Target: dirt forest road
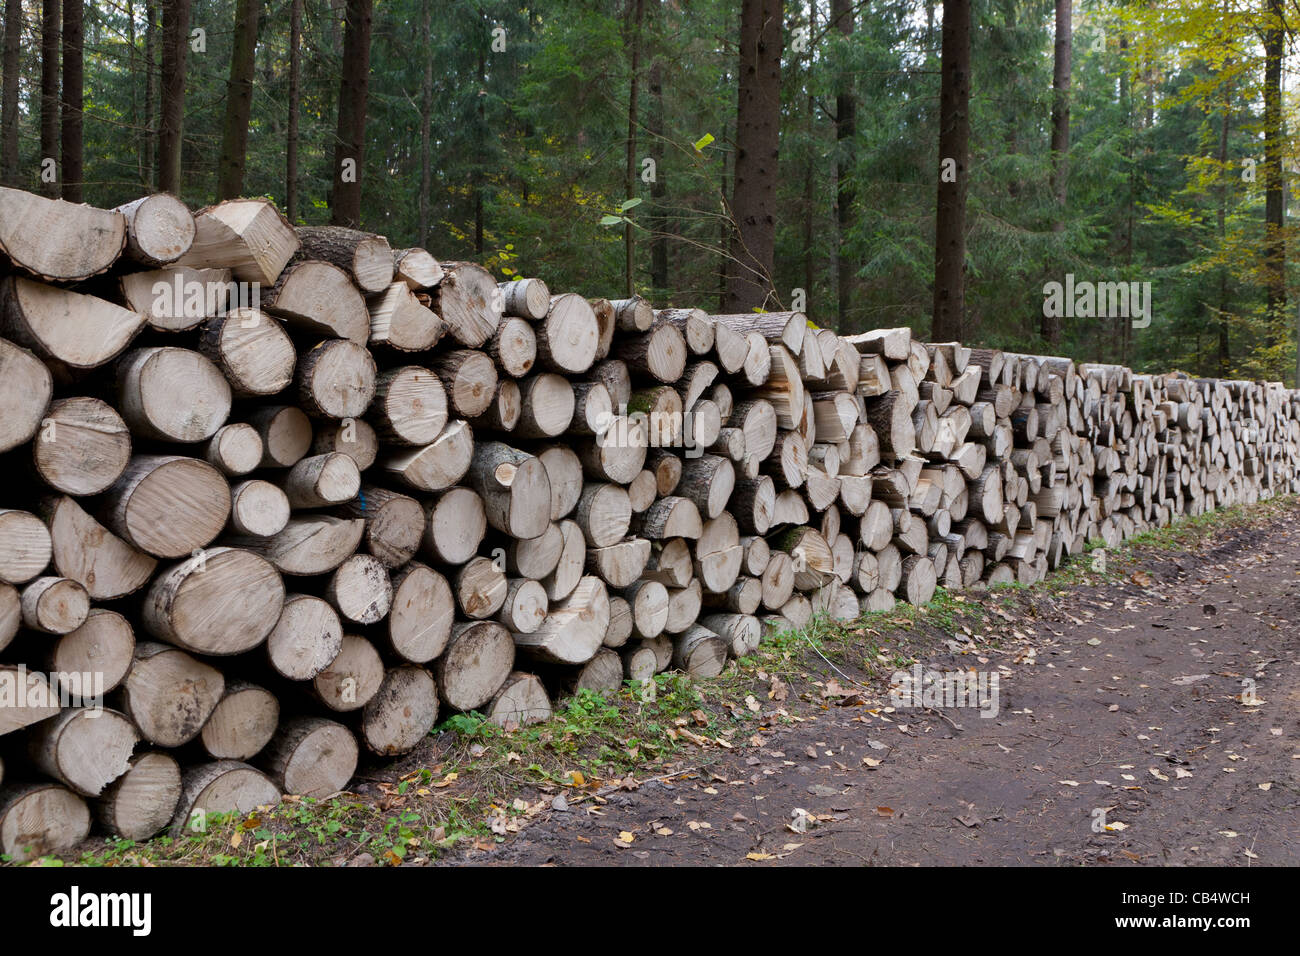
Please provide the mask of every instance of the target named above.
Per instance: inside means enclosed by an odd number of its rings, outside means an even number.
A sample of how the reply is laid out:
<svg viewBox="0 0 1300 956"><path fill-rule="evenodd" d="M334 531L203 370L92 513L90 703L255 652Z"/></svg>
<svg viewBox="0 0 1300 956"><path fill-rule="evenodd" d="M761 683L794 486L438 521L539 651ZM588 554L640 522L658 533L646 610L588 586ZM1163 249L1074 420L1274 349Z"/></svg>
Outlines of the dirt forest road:
<svg viewBox="0 0 1300 956"><path fill-rule="evenodd" d="M938 672L970 667L999 674L997 716L985 718L972 708L898 709L874 715L851 698L829 697L826 705L789 708L800 720L692 775L608 794L604 806L575 805L547 814L497 850L471 853L461 861L500 865L1095 865L1295 865L1300 863L1300 632L1300 538L1293 513L1271 527L1228 534L1204 552L1143 559L1139 569L1101 587L1080 587L1047 603L1036 617L996 619L986 629L1003 637L996 650L980 640L951 641L920 659ZM827 689L854 688L848 673Z"/></svg>

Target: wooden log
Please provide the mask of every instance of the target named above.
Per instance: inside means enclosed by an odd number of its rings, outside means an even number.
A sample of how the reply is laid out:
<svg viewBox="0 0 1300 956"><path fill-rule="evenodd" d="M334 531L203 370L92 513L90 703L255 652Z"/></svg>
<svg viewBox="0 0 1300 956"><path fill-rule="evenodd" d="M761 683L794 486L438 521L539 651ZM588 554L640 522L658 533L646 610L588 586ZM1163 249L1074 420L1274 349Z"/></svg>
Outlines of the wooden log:
<svg viewBox="0 0 1300 956"><path fill-rule="evenodd" d="M603 384L609 392L612 404L616 412L625 407L630 399L632 388L631 376L627 364L614 358L595 363L587 376L591 381Z"/></svg>
<svg viewBox="0 0 1300 956"><path fill-rule="evenodd" d="M324 596L337 611L344 621L360 625L376 624L385 618L392 606L393 590L387 567L374 556L363 554L354 554L346 559L335 569L326 586Z"/></svg>
<svg viewBox="0 0 1300 956"><path fill-rule="evenodd" d="M575 518L590 548L607 548L621 541L627 533L632 519L632 512L628 494L620 485L593 483L584 487L580 496L575 513Z"/></svg>
<svg viewBox="0 0 1300 956"><path fill-rule="evenodd" d="M570 431L585 435L599 435L609 428L614 419L614 410L612 400L605 385L599 382L577 382L572 384L575 402L574 410L569 427Z"/></svg>
<svg viewBox="0 0 1300 956"><path fill-rule="evenodd" d="M224 694L200 733L200 742L209 756L218 759L249 760L266 746L274 735L279 720L280 706L277 697L267 689L242 681L227 683Z"/></svg>
<svg viewBox="0 0 1300 956"><path fill-rule="evenodd" d="M389 646L398 657L410 663L423 664L435 659L446 647L454 620L455 602L450 585L440 573L418 562L410 562L392 575L393 596L392 607L386 622Z"/></svg>
<svg viewBox="0 0 1300 956"><path fill-rule="evenodd" d="M516 428L523 412L522 393L519 385L514 379L499 379L496 390L491 402L483 415L471 420L471 425L476 429L510 432Z"/></svg>
<svg viewBox="0 0 1300 956"><path fill-rule="evenodd" d="M521 400L521 416L514 430L515 434L524 438L554 438L564 433L569 427L574 415L575 397L573 386L564 378L552 373L543 373L520 380Z"/></svg>
<svg viewBox="0 0 1300 956"><path fill-rule="evenodd" d="M302 458L282 477L282 487L292 508L298 509L321 508L341 504L355 498L360 488L360 473L353 458L341 453L330 453Z"/></svg>
<svg viewBox="0 0 1300 956"><path fill-rule="evenodd" d="M682 464L681 481L677 488L678 493L694 502L705 519L714 519L724 511L735 487L735 472L731 462L719 456L706 454L694 459L686 459Z"/></svg>
<svg viewBox="0 0 1300 956"><path fill-rule="evenodd" d="M217 656L239 654L258 646L274 628L283 608L285 590L282 578L270 562L249 551L224 546L205 550L160 572L146 593L141 616L146 630L155 637L194 653ZM229 596L239 594L239 602L232 603Z"/></svg>
<svg viewBox="0 0 1300 956"><path fill-rule="evenodd" d="M651 555L642 578L657 581L668 587L684 587L693 577L693 560L690 548L685 539L677 538L662 542L662 546L652 546Z"/></svg>
<svg viewBox="0 0 1300 956"><path fill-rule="evenodd" d="M126 773L131 752L138 738L135 729L124 715L108 709L67 708L56 717L35 726L27 738L28 752L33 762L41 771L58 780L83 797L97 797L109 783Z"/></svg>
<svg viewBox="0 0 1300 956"><path fill-rule="evenodd" d="M531 322L538 322L546 317L550 306L551 296L549 289L543 280L535 278L522 278L511 281L497 284L502 293L504 314L524 319Z"/></svg>
<svg viewBox="0 0 1300 956"><path fill-rule="evenodd" d="M446 332L441 318L412 292L407 281L400 281L392 284L382 293L371 298L367 304L368 321L367 338L370 345L387 348L399 352L417 352L433 348Z"/></svg>
<svg viewBox="0 0 1300 956"><path fill-rule="evenodd" d="M688 348L681 333L670 324L658 324L650 331L637 335L627 335L616 339L612 352L620 360L635 374L667 384L675 383L684 372L688 353Z"/></svg>
<svg viewBox="0 0 1300 956"><path fill-rule="evenodd" d="M576 585L577 578L581 572L581 566L571 567L570 563L578 556L572 553L576 547L584 547L582 533L573 522L551 523L542 535L532 539L511 539L506 550L506 566L510 575L539 580L547 579L564 563L566 567L564 576L572 575L572 583ZM569 537L574 538L574 543L570 545Z"/></svg>
<svg viewBox="0 0 1300 956"><path fill-rule="evenodd" d="M300 257L308 259L316 259L331 263L345 272L363 292L370 294L382 292L392 283L394 274L394 254L386 238L339 226L317 226L313 227L298 227L296 231L301 244Z"/></svg>
<svg viewBox="0 0 1300 956"><path fill-rule="evenodd" d="M303 409L313 416L322 418L345 419L359 417L366 411L375 395L376 369L374 359L365 347L344 339L333 339L320 342L299 358L295 376L297 397Z"/></svg>
<svg viewBox="0 0 1300 956"><path fill-rule="evenodd" d="M798 355L802 349L807 327L807 316L801 312L767 312L765 313L717 315L712 317L715 323L727 326L743 334L758 332L768 343L784 345L792 355Z"/></svg>
<svg viewBox="0 0 1300 956"><path fill-rule="evenodd" d="M640 471L627 488L630 503L634 514L638 514L646 510L652 505L657 493L658 486L654 472L647 469Z"/></svg>
<svg viewBox="0 0 1300 956"><path fill-rule="evenodd" d="M134 432L142 436L162 441L193 443L206 440L224 423L230 412L232 395L230 387L220 370L199 352L171 347L137 349L125 355L118 367L117 394L122 415Z"/></svg>
<svg viewBox="0 0 1300 956"><path fill-rule="evenodd" d="M671 325L681 332L689 350L694 355L707 355L712 349L715 341L714 322L702 309L664 309L655 311L655 319L657 323L665 323Z"/></svg>
<svg viewBox="0 0 1300 956"><path fill-rule="evenodd" d="M27 628L44 634L59 635L67 634L77 629L85 622L90 606L90 600L85 588L78 582L71 579L55 576L37 577L22 589L20 602L22 621Z"/></svg>
<svg viewBox="0 0 1300 956"><path fill-rule="evenodd" d="M753 536L744 536L739 540L745 552L742 564L743 573L753 576L757 576L763 573L771 559L771 550L765 539L755 535Z"/></svg>
<svg viewBox="0 0 1300 956"><path fill-rule="evenodd" d="M703 625L693 625L674 640L672 665L696 678L711 678L720 675L726 664L728 653L726 641Z"/></svg>
<svg viewBox="0 0 1300 956"><path fill-rule="evenodd" d="M319 575L331 572L356 550L364 531L364 522L359 519L352 520L326 515L312 515L291 518L283 531L269 538L235 537L228 539L228 543L263 556L282 574L297 576Z"/></svg>
<svg viewBox="0 0 1300 956"><path fill-rule="evenodd" d="M464 420L455 420L448 423L434 441L424 446L395 452L382 458L378 464L386 473L408 487L421 492L435 492L444 490L459 482L470 469L476 451L472 431Z"/></svg>
<svg viewBox="0 0 1300 956"><path fill-rule="evenodd" d="M105 491L121 475L130 457L131 437L123 420L112 407L97 399L85 396L56 400L50 406L32 447L34 465L38 475L54 489L72 495L93 495Z"/></svg>
<svg viewBox="0 0 1300 956"><path fill-rule="evenodd" d="M312 680L311 688L318 700L332 711L349 712L361 709L378 691L384 676L383 661L373 644L362 636L345 633L338 656Z"/></svg>
<svg viewBox="0 0 1300 956"><path fill-rule="evenodd" d="M235 760L220 760L194 766L185 771L182 777L181 795L170 831L174 838L180 838L190 826L206 830L205 820L209 814L248 814L263 807L273 807L279 804L282 794L269 778L250 765Z"/></svg>
<svg viewBox="0 0 1300 956"><path fill-rule="evenodd" d="M152 642L138 642L135 649L134 663L121 687L122 708L145 740L162 747L174 748L196 738L224 693L225 681L220 671L174 647Z"/></svg>
<svg viewBox="0 0 1300 956"><path fill-rule="evenodd" d="M744 438L744 455L763 460L770 455L777 441L778 425L776 413L771 403L761 399L738 402L728 419L729 427L741 428Z"/></svg>
<svg viewBox="0 0 1300 956"><path fill-rule="evenodd" d="M623 647L631 637L632 629L632 616L631 607L625 599L616 595L610 595L610 622L603 641L603 647L617 649Z"/></svg>
<svg viewBox="0 0 1300 956"><path fill-rule="evenodd" d="M270 203L260 200L231 200L208 207L195 214L196 233L189 250L175 264L203 268L230 268L237 279L268 287L274 284L280 273L299 248L300 242L291 225Z"/></svg>
<svg viewBox="0 0 1300 956"><path fill-rule="evenodd" d="M498 378L496 370L490 357L483 352L472 349L458 349L439 353L431 359L430 365L441 381L453 409L463 417L470 418L483 414L487 409L495 395Z"/></svg>
<svg viewBox="0 0 1300 956"><path fill-rule="evenodd" d="M776 491L774 481L768 476L764 475L751 479L743 479L736 481L729 508L736 519L739 527L744 533L754 535L765 535L772 526L776 501Z"/></svg>
<svg viewBox="0 0 1300 956"><path fill-rule="evenodd" d="M749 351L749 343L745 335L730 327L710 319L714 328L714 340L713 351L722 372L728 375L743 374Z"/></svg>
<svg viewBox="0 0 1300 956"><path fill-rule="evenodd" d="M234 284L230 269L197 269L186 266L170 266L165 268L125 274L117 278L117 290L126 308L143 315L148 326L155 330L169 332L190 330L199 326L205 318L214 317L232 309L251 306L251 296L245 295L245 288Z"/></svg>
<svg viewBox="0 0 1300 956"><path fill-rule="evenodd" d="M515 643L508 631L498 623L489 620L455 624L447 648L437 661L436 676L440 698L453 709L463 711L476 710L488 703L512 671L515 655Z"/></svg>
<svg viewBox="0 0 1300 956"><path fill-rule="evenodd" d="M536 332L525 318L509 317L504 319L485 347L498 367L508 375L520 379L534 370L537 354Z"/></svg>
<svg viewBox="0 0 1300 956"><path fill-rule="evenodd" d="M342 647L343 629L337 613L329 603L319 597L303 594L287 594L280 615L265 642L267 658L273 670L282 677L296 681L311 680L323 671L338 655Z"/></svg>
<svg viewBox="0 0 1300 956"><path fill-rule="evenodd" d="M362 484L356 497L339 506L338 514L349 519L361 519L366 523L363 538L366 550L388 568L400 567L412 558L419 548L427 529L427 522L424 507L412 497L374 485Z"/></svg>
<svg viewBox="0 0 1300 956"><path fill-rule="evenodd" d="M0 389L0 452L7 451L31 439L38 431L49 407L52 390L52 378L45 364L30 352L0 338L0 380L5 381L5 388Z"/></svg>
<svg viewBox="0 0 1300 956"><path fill-rule="evenodd" d="M496 613L496 620L514 633L532 634L541 624L549 611L549 603L544 586L539 581L527 578L516 578L508 581L506 593L502 606Z"/></svg>
<svg viewBox="0 0 1300 956"><path fill-rule="evenodd" d="M547 722L552 716L552 708L544 686L539 678L527 673L512 671L491 699L486 709L489 720L509 732L524 726Z"/></svg>
<svg viewBox="0 0 1300 956"><path fill-rule="evenodd" d="M204 446L204 459L228 477L237 477L247 474L259 466L264 452L262 439L256 428L246 423L230 423L219 428Z"/></svg>
<svg viewBox="0 0 1300 956"><path fill-rule="evenodd" d="M655 650L643 642L623 649L621 656L623 665L624 676L627 680L641 682L652 680L654 675L658 670Z"/></svg>
<svg viewBox="0 0 1300 956"><path fill-rule="evenodd" d="M436 259L423 248L414 247L394 250L393 256L394 264L394 280L405 283L412 290L430 289L437 285L443 277L443 269Z"/></svg>
<svg viewBox="0 0 1300 956"><path fill-rule="evenodd" d="M384 441L401 445L424 446L434 441L446 426L448 418L447 396L441 376L426 368L411 365L387 370L377 375L374 395L367 415L377 434Z"/></svg>
<svg viewBox="0 0 1300 956"><path fill-rule="evenodd" d="M262 467L288 468L297 462L311 449L313 436L311 420L298 407L289 405L270 405L257 408L249 415L249 424L256 429L262 440L263 452L261 463Z"/></svg>
<svg viewBox="0 0 1300 956"><path fill-rule="evenodd" d="M125 677L132 664L135 640L131 625L120 613L104 608L91 608L84 623L74 630L52 642L45 656L47 670L59 691L73 698L94 696L114 690Z"/></svg>
<svg viewBox="0 0 1300 956"><path fill-rule="evenodd" d="M702 589L699 581L693 578L683 587L669 588L669 613L665 631L670 634L682 633L692 626L698 618L702 607Z"/></svg>
<svg viewBox="0 0 1300 956"><path fill-rule="evenodd" d="M480 266L470 263L457 262L444 264L444 276L437 289L435 309L456 341L469 348L479 348L490 338L500 324L503 316L504 298L490 274Z"/></svg>
<svg viewBox="0 0 1300 956"><path fill-rule="evenodd" d="M727 512L722 512L717 518L704 522L700 536L696 542L693 569L703 588L713 593L723 593L732 586L740 573L743 561L743 550L739 545L740 537L736 520Z"/></svg>
<svg viewBox="0 0 1300 956"><path fill-rule="evenodd" d="M641 640L653 638L663 633L668 621L670 606L668 589L660 582L643 580L635 583L623 590L622 595L629 605L632 618L632 636Z"/></svg>
<svg viewBox="0 0 1300 956"><path fill-rule="evenodd" d="M449 565L463 564L476 554L486 531L487 522L482 500L473 490L463 488L451 488L434 499L427 507L427 517L422 542L426 554L436 560Z"/></svg>
<svg viewBox="0 0 1300 956"><path fill-rule="evenodd" d="M83 841L89 833L91 820L86 800L69 790L51 782L37 782L12 786L0 790L0 851L16 864L68 850Z"/></svg>
<svg viewBox="0 0 1300 956"><path fill-rule="evenodd" d="M645 569L650 557L651 545L647 539L631 537L606 547L589 548L586 553L586 570L598 576L612 588L626 587L638 579Z"/></svg>
<svg viewBox="0 0 1300 956"><path fill-rule="evenodd" d="M127 243L127 219L119 211L98 209L88 206L40 196L18 189L0 187L0 248L16 266L48 281L79 281L105 271L120 257Z"/></svg>
<svg viewBox="0 0 1300 956"><path fill-rule="evenodd" d="M31 350L44 359L74 369L89 369L105 364L123 352L144 324L144 316L102 299L12 276L0 281L0 332L15 343Z"/></svg>
<svg viewBox="0 0 1300 956"><path fill-rule="evenodd" d="M657 500L649 509L634 518L631 528L635 535L658 541L674 538L698 539L703 531L703 524L697 507L689 499L678 496L668 496Z"/></svg>
<svg viewBox="0 0 1300 956"><path fill-rule="evenodd" d="M300 716L287 719L259 759L259 763L276 786L285 793L319 800L323 800L343 790L355 772L358 760L358 746L352 733L342 724L318 717Z"/></svg>
<svg viewBox="0 0 1300 956"><path fill-rule="evenodd" d="M582 469L581 462L576 453L566 445L555 443L539 450L538 457L545 467L551 492L550 520L554 522L566 517L577 507L582 488Z"/></svg>
<svg viewBox="0 0 1300 956"><path fill-rule="evenodd" d="M536 630L528 634L516 634L513 639L520 650L537 659L552 663L569 664L581 664L591 659L602 645L610 618L609 596L605 584L595 576L584 576L568 596L552 602L546 617Z"/></svg>
<svg viewBox="0 0 1300 956"><path fill-rule="evenodd" d="M6 509L0 509L0 581L12 584L22 584L33 579L50 564L53 549L51 533L44 522L35 515L25 511Z"/></svg>
<svg viewBox="0 0 1300 956"><path fill-rule="evenodd" d="M237 534L265 538L277 534L285 528L291 515L290 499L281 488L266 481L254 478L231 487L231 504L230 529Z"/></svg>
<svg viewBox="0 0 1300 956"><path fill-rule="evenodd" d="M483 499L488 523L497 530L517 538L532 538L544 534L549 524L551 490L545 467L539 459L499 442L484 442L476 446L468 475L469 483Z"/></svg>
<svg viewBox="0 0 1300 956"><path fill-rule="evenodd" d="M179 764L171 755L161 751L147 751L130 759L127 771L115 780L92 805L94 815L110 834L124 840L143 841L161 832L172 819L180 797L182 776Z"/></svg>
<svg viewBox="0 0 1300 956"><path fill-rule="evenodd" d="M740 658L749 656L757 650L762 636L762 626L757 618L749 614L729 613L705 615L700 622L702 626L715 633L725 642L728 656L732 658Z"/></svg>
<svg viewBox="0 0 1300 956"><path fill-rule="evenodd" d="M293 328L314 335L340 338L364 347L371 336L371 315L364 299L347 272L326 261L299 260L289 265L278 277L275 284L261 293L261 306ZM410 294L403 285L402 291Z"/></svg>
<svg viewBox="0 0 1300 956"><path fill-rule="evenodd" d="M703 602L705 607L720 609L742 614L754 614L758 609L762 600L762 581L756 577L741 576L725 593L704 595Z"/></svg>
<svg viewBox="0 0 1300 956"><path fill-rule="evenodd" d="M493 560L480 556L472 559L457 571L453 579L454 591L457 605L464 616L473 619L485 619L494 616L504 603L508 590L508 582L503 569L497 567Z"/></svg>
<svg viewBox="0 0 1300 956"><path fill-rule="evenodd" d="M430 732L438 718L438 698L436 684L431 674L422 667L406 664L388 670L379 689L362 710L359 736L369 751L380 756L396 756L414 749Z"/></svg>
<svg viewBox="0 0 1300 956"><path fill-rule="evenodd" d="M574 694L585 690L596 693L600 693L619 689L623 680L623 664L620 656L614 649L602 648L566 682L566 687Z"/></svg>
<svg viewBox="0 0 1300 956"><path fill-rule="evenodd" d="M105 600L118 598L134 592L144 585L156 567L156 560L112 534L87 513L71 497L48 498L42 506L50 531L34 539L35 553L26 555L14 543L4 544L6 526L13 523L11 516L20 512L0 512L0 553L9 559L8 569L0 565L0 580L30 579L27 569L40 560L40 572L52 558L55 570L61 575L81 583L93 600Z"/></svg>
<svg viewBox="0 0 1300 956"><path fill-rule="evenodd" d="M537 363L550 371L566 375L580 375L588 371L595 362L600 339L600 328L596 313L586 299L574 293L567 293L551 297L546 317L536 325Z"/></svg>

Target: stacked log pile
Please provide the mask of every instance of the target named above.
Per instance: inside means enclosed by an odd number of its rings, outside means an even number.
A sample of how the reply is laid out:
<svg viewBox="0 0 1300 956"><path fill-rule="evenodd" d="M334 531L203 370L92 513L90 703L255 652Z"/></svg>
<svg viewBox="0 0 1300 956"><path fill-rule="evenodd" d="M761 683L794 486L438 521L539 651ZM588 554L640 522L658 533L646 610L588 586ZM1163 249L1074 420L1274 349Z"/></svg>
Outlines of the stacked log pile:
<svg viewBox="0 0 1300 956"><path fill-rule="evenodd" d="M1180 516L1298 488L1300 395L1275 384L1136 375L1124 368L917 341L906 327L842 337L794 313L723 315L557 292L535 277L499 283L485 270L344 228L292 228L268 202L240 199L193 213L165 194L104 211L0 188L0 449L8 466L0 519L0 851L18 859L75 845L97 820L106 831L136 840L192 825L206 812L246 811L290 793L322 798L347 786L363 753L383 758L413 749L447 711L478 711L507 728L547 719L556 695L647 679L669 667L711 677L772 633L805 626L817 613L843 619L983 583L1036 581L1094 538L1111 544Z"/></svg>

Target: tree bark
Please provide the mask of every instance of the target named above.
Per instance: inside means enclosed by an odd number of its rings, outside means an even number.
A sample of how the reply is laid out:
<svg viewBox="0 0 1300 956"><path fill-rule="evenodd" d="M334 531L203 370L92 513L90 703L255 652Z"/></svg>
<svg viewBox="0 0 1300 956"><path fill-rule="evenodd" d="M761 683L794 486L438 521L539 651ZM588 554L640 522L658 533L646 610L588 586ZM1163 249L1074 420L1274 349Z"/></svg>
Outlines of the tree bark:
<svg viewBox="0 0 1300 956"><path fill-rule="evenodd" d="M632 20L629 31L630 63L630 80L628 106L628 128L626 146L625 194L627 199L632 199L636 191L636 158L639 82L642 25L644 17L644 0L634 0L630 5ZM624 224L625 280L625 293L629 298L635 294L635 280L634 267L635 243L634 226L630 221Z"/></svg>
<svg viewBox="0 0 1300 956"><path fill-rule="evenodd" d="M421 91L421 138L418 236L416 244L423 246L427 244L430 225L430 202L432 178L431 161L431 133L433 102L434 45L432 41L430 22L430 0L421 0L420 11L420 36L424 49L424 58Z"/></svg>
<svg viewBox="0 0 1300 956"><path fill-rule="evenodd" d="M838 229L836 258L837 278L837 305L838 329L842 332L851 329L846 320L852 306L856 272L852 258L848 252L846 237L850 227L854 202L856 198L852 179L855 154L854 139L856 132L856 100L853 93L851 74L842 69L837 78L836 105L836 139L837 225ZM834 25L846 39L852 36L856 24L851 0L832 0L831 16Z"/></svg>
<svg viewBox="0 0 1300 956"><path fill-rule="evenodd" d="M253 85L259 22L262 6L260 0L237 0L234 27L234 39L227 85L221 152L218 168L217 201L240 197L243 192L246 164L249 122L251 117Z"/></svg>
<svg viewBox="0 0 1300 956"><path fill-rule="evenodd" d="M1072 0L1056 0L1053 82L1053 101L1051 115L1051 183L1056 212L1052 225L1053 233L1064 234L1067 197L1070 106L1072 27ZM1044 310L1041 325L1042 337L1053 347L1059 345L1061 332L1060 316L1048 316Z"/></svg>
<svg viewBox="0 0 1300 956"><path fill-rule="evenodd" d="M944 0L943 8L939 146L939 178L937 192L934 297L931 340L947 341L961 338L964 314L965 242L965 214L968 172L971 26L971 0Z"/></svg>
<svg viewBox="0 0 1300 956"><path fill-rule="evenodd" d="M22 20L22 0L6 0L4 24L3 69L3 93L0 97L0 126L3 130L0 145L0 179L6 185L17 186L19 182L18 169L18 110L20 71L20 51Z"/></svg>
<svg viewBox="0 0 1300 956"><path fill-rule="evenodd" d="M359 226L361 215L361 188L367 105L373 0L346 0L345 29L342 60L344 67L340 88L333 183L331 223L355 228Z"/></svg>
<svg viewBox="0 0 1300 956"><path fill-rule="evenodd" d="M59 152L60 129L59 112L59 65L61 24L59 0L43 0L42 7L40 140L41 194L56 199L60 193L59 178L62 170L57 170L54 178L47 181L45 174L45 163L56 159Z"/></svg>
<svg viewBox="0 0 1300 956"><path fill-rule="evenodd" d="M174 0L164 5L162 25L163 33L158 140L158 189L179 195L182 191L181 176L181 155L190 8L190 0Z"/></svg>
<svg viewBox="0 0 1300 956"><path fill-rule="evenodd" d="M62 199L79 204L83 201L84 153L83 109L84 105L84 4L78 0L64 0L63 8L62 63L61 163Z"/></svg>
<svg viewBox="0 0 1300 956"><path fill-rule="evenodd" d="M744 0L741 16L736 151L732 203L735 231L731 238L731 252L726 264L725 312L748 312L768 305L773 291L772 281L775 245L775 210L779 144L783 0Z"/></svg>
<svg viewBox="0 0 1300 956"><path fill-rule="evenodd" d="M290 65L288 99L288 115L286 137L286 216L291 223L296 223L298 216L298 158L300 83L301 64L302 0L291 0L290 23Z"/></svg>

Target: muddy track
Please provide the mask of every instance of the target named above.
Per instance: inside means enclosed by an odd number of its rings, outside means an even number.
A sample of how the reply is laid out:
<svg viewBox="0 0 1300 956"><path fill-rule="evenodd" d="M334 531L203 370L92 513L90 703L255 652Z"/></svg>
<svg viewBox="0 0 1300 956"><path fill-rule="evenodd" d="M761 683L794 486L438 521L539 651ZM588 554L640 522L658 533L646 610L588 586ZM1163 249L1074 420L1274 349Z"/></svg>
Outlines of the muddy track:
<svg viewBox="0 0 1300 956"><path fill-rule="evenodd" d="M1203 553L1149 557L1120 581L1039 600L1032 613L1011 612L974 633L932 643L920 657L924 668L943 673L973 668L987 680L978 698L994 716L981 717L979 707L906 707L870 712L889 692L878 682L870 691L853 686L856 673L822 675L826 703L787 702L795 721L764 737L758 746L736 749L698 773L606 795L604 805L581 804L550 812L495 851L472 851L459 861L495 865L861 865L993 864L998 865L1294 865L1300 862L1300 669L1300 535L1289 520L1267 529L1235 532Z"/></svg>

